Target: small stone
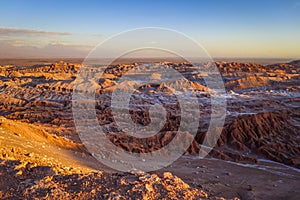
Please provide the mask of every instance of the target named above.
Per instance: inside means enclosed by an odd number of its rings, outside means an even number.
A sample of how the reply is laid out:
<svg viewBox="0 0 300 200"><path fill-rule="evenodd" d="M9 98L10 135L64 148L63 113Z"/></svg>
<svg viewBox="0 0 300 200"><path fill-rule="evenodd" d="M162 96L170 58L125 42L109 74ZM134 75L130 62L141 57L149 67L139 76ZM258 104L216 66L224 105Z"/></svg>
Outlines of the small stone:
<svg viewBox="0 0 300 200"><path fill-rule="evenodd" d="M141 176L140 175L139 180L143 181L144 180L148 179L152 176L149 174L145 174L147 175Z"/></svg>
<svg viewBox="0 0 300 200"><path fill-rule="evenodd" d="M14 131L14 135L18 136L22 136L21 135L20 133L15 133Z"/></svg>
<svg viewBox="0 0 300 200"><path fill-rule="evenodd" d="M173 175L169 172L164 172L163 177L166 179L172 179L173 177Z"/></svg>
<svg viewBox="0 0 300 200"><path fill-rule="evenodd" d="M63 168L65 171L69 171L70 169L70 167L65 167Z"/></svg>
<svg viewBox="0 0 300 200"><path fill-rule="evenodd" d="M16 174L16 175L21 176L23 173L20 169Z"/></svg>
<svg viewBox="0 0 300 200"><path fill-rule="evenodd" d="M249 184L247 190L249 191L253 191L253 187L250 185Z"/></svg>
<svg viewBox="0 0 300 200"><path fill-rule="evenodd" d="M146 184L145 187L148 193L149 192L153 192L153 188L151 184Z"/></svg>
<svg viewBox="0 0 300 200"><path fill-rule="evenodd" d="M94 190L93 188L91 191L91 194L95 194L96 192L95 188Z"/></svg>
<svg viewBox="0 0 300 200"><path fill-rule="evenodd" d="M34 154L32 153L26 153L25 156L32 157L33 157Z"/></svg>

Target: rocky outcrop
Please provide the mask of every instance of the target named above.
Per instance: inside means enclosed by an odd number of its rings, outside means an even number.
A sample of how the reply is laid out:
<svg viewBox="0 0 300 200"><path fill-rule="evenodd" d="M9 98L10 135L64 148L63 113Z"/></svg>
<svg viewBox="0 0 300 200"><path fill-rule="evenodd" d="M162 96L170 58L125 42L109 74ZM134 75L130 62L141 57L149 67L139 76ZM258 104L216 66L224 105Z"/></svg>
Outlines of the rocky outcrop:
<svg viewBox="0 0 300 200"><path fill-rule="evenodd" d="M3 199L97 199L101 198L108 199L126 199L130 198L139 199L205 199L212 198L202 190L192 188L180 179L169 172L165 172L161 177L155 174L138 173L134 174L110 174L102 172L96 172L84 174L55 174L51 167L45 166L34 166L18 161L0 160L0 198Z"/></svg>
<svg viewBox="0 0 300 200"><path fill-rule="evenodd" d="M268 112L241 116L236 119L230 124L224 127L223 132L218 142L219 147L227 146L244 153L262 156L268 159L296 167L300 168L300 162L299 157L300 153L299 144L300 140L299 135L299 131L296 126L293 126L290 121L290 117L286 111L280 112Z"/></svg>
<svg viewBox="0 0 300 200"><path fill-rule="evenodd" d="M268 86L269 84L269 79L268 77L258 76L246 76L248 77L237 79L239 80L228 81L226 84L226 88L232 90L236 90L247 89L256 88L264 86Z"/></svg>

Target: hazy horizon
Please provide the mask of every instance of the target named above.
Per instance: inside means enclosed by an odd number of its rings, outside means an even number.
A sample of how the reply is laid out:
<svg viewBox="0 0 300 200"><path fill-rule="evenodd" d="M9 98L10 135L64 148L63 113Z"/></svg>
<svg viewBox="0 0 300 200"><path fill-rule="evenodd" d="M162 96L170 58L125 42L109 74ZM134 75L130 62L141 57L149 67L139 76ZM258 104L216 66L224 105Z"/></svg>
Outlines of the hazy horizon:
<svg viewBox="0 0 300 200"><path fill-rule="evenodd" d="M43 57L45 58L0 58L0 66L3 65L29 66L37 64L48 63L53 63L61 61L72 63L81 63L83 62L85 58L81 57L47 57L49 58ZM216 62L222 61L225 62L231 62L252 63L266 65L272 64L283 63L288 63L295 60L300 60L299 58L253 58L247 57L249 58L243 57L245 58L239 57L216 57L211 59ZM130 57L126 57L128 58L123 58L115 59L114 63L112 64L121 63L146 62L159 62L163 61L180 62L182 61L182 58L170 57L169 58L165 57L142 57L138 58ZM108 59L111 60L111 58L103 58L101 59L95 59L98 60L104 60ZM191 60L196 59L198 58L189 58Z"/></svg>

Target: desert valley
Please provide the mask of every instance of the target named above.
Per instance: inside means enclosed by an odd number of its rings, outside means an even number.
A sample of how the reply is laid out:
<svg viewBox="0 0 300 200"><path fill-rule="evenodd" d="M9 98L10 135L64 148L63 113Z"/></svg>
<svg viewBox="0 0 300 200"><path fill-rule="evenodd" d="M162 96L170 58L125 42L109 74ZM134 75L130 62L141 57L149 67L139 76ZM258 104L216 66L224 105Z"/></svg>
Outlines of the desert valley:
<svg viewBox="0 0 300 200"><path fill-rule="evenodd" d="M217 61L213 63L201 63L205 68L215 64L221 74L226 92L226 116L224 126L216 145L205 158L200 158L199 153L210 122L211 106L209 89L203 80L204 74L195 73L192 65L186 62L177 62L154 61L150 64L154 66L162 63L182 74L184 78L176 82L176 88L189 88L197 95L200 113L198 130L191 145L179 159L165 168L150 172L136 171L118 172L100 163L86 147L77 133L72 111L72 96L74 92L74 83L82 65L79 59L65 59L65 61L40 60L32 62L28 60L1 60L0 66L0 199L92 199L98 198L109 199L286 199L298 199L300 195L300 130L300 60L263 65L252 62ZM99 124L107 127L106 134L110 141L118 147L129 152L144 153L159 150L168 144L179 133L180 115L177 99L174 94L163 85L144 85L136 91L130 101L130 115L133 121L141 126L146 126L151 120L148 112L150 107L155 104L163 105L167 113L167 121L158 134L145 138L137 138L128 135L118 128L110 109L111 96L120 78L130 70L145 65L146 61L131 63L126 60L106 67L104 73L96 84L99 89L95 95L95 109ZM153 78L159 79L162 75L157 72ZM129 81L126 87L133 87L134 83Z"/></svg>

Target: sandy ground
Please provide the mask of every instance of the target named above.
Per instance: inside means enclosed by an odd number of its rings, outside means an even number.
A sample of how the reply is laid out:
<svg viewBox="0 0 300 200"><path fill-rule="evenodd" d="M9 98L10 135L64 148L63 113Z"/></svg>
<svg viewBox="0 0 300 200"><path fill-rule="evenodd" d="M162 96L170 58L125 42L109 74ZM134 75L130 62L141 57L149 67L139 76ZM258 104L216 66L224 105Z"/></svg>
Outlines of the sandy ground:
<svg viewBox="0 0 300 200"><path fill-rule="evenodd" d="M300 195L300 169L292 169L286 166L282 166L280 163L274 164L260 162L256 164L244 164L244 166L240 166L237 164L215 159L196 159L186 156L181 158L168 167L161 171L169 171L181 178L187 183L197 188L201 188L208 192L211 195L221 195L228 198L238 197L242 199L298 199Z"/></svg>

